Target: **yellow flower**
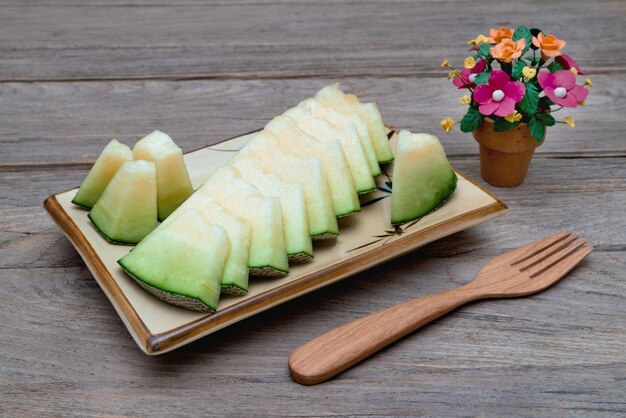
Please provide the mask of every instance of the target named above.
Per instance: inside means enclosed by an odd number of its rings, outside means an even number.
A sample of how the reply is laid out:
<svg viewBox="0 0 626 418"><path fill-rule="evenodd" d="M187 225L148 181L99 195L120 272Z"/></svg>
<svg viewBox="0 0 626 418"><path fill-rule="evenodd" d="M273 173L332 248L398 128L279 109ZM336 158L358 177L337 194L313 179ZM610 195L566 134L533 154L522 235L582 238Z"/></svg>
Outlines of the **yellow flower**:
<svg viewBox="0 0 626 418"><path fill-rule="evenodd" d="M448 80L449 80L456 77L460 74L458 70L452 70L448 75Z"/></svg>
<svg viewBox="0 0 626 418"><path fill-rule="evenodd" d="M469 69L473 69L476 64L476 62L474 58L470 56L464 60L464 68Z"/></svg>
<svg viewBox="0 0 626 418"><path fill-rule="evenodd" d="M449 68L449 62L447 58L445 58L440 65L441 68Z"/></svg>
<svg viewBox="0 0 626 418"><path fill-rule="evenodd" d="M479 34L477 37L469 41L468 42L469 45L477 46L479 43L485 43L489 41L488 37L482 34Z"/></svg>
<svg viewBox="0 0 626 418"><path fill-rule="evenodd" d="M522 119L522 115L519 112L515 111L514 112L504 117L504 119L511 123L513 123L521 120Z"/></svg>
<svg viewBox="0 0 626 418"><path fill-rule="evenodd" d="M578 75L578 71L575 67L571 67L570 70L575 76Z"/></svg>
<svg viewBox="0 0 626 418"><path fill-rule="evenodd" d="M535 77L537 72L538 71L534 68L530 68L532 67L525 66L522 70L522 73L525 79L529 80Z"/></svg>
<svg viewBox="0 0 626 418"><path fill-rule="evenodd" d="M575 126L575 121L573 117L572 117L569 116L564 118L563 123L567 124L570 128L574 128Z"/></svg>
<svg viewBox="0 0 626 418"><path fill-rule="evenodd" d="M471 98L469 95L465 95L461 97L459 101L461 105L469 105L471 102Z"/></svg>
<svg viewBox="0 0 626 418"><path fill-rule="evenodd" d="M456 123L449 117L447 117L440 122L440 124L442 128L446 133L450 133L452 131L453 125Z"/></svg>
<svg viewBox="0 0 626 418"><path fill-rule="evenodd" d="M583 86L586 86L593 87L593 83L592 82L589 78L585 78L585 80L583 84Z"/></svg>
<svg viewBox="0 0 626 418"><path fill-rule="evenodd" d="M582 107L583 106L584 106L586 102L584 100L578 103L578 105Z"/></svg>

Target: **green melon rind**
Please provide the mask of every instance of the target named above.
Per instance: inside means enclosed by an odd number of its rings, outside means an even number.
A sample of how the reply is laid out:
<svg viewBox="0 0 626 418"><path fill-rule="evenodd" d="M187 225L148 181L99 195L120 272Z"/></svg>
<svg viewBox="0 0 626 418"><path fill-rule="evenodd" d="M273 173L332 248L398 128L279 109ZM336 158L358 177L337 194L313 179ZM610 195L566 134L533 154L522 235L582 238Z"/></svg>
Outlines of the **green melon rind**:
<svg viewBox="0 0 626 418"><path fill-rule="evenodd" d="M107 241L113 244L120 245L126 245L133 246L137 244L138 243L134 241L132 242L128 241L120 240L107 236L105 232L98 226L98 220L93 218L90 212L87 215L92 224L98 233Z"/></svg>

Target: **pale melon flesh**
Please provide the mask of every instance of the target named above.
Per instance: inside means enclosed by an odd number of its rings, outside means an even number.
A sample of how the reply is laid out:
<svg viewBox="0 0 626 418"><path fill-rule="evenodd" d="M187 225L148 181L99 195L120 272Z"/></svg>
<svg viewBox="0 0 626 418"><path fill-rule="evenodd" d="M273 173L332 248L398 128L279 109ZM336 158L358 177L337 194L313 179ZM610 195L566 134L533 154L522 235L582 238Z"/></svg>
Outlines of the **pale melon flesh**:
<svg viewBox="0 0 626 418"><path fill-rule="evenodd" d="M113 177L94 206L88 214L89 219L96 228L105 238L114 243L131 244L136 244L156 228L158 224L157 217L157 190L155 165L149 161L126 161Z"/></svg>
<svg viewBox="0 0 626 418"><path fill-rule="evenodd" d="M160 131L155 131L138 141L133 149L133 155L136 160L147 160L156 164L157 180L158 217L161 222L168 216L193 193L193 189L183 156L182 151L174 142L170 136Z"/></svg>
<svg viewBox="0 0 626 418"><path fill-rule="evenodd" d="M189 210L177 216L172 221L149 236L118 261L121 267L135 279L143 288L168 303L203 312L212 312L216 311L221 289L221 282L230 247L228 235L222 227L209 224L197 211Z"/></svg>
<svg viewBox="0 0 626 418"><path fill-rule="evenodd" d="M413 134L408 131L402 130L399 135L392 180L391 213L391 224L399 224L411 221L424 216L441 206L452 194L456 188L457 178L455 173L447 159L444 149L437 137L426 134Z"/></svg>
<svg viewBox="0 0 626 418"><path fill-rule="evenodd" d="M104 190L115 174L124 162L133 160L133 156L132 152L128 146L113 139L107 145L98 157L71 202L88 209L92 208Z"/></svg>

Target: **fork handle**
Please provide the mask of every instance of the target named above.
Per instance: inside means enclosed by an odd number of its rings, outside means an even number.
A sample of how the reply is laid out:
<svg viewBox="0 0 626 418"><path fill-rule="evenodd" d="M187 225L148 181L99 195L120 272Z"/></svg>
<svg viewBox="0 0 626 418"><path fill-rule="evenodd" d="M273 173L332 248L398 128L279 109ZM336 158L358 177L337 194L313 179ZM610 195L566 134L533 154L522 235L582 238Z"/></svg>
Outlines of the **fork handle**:
<svg viewBox="0 0 626 418"><path fill-rule="evenodd" d="M386 346L450 311L472 300L481 298L476 290L465 286L453 290L421 297L389 308L338 327L310 341L295 350L289 358L289 367L294 380L301 384L312 385L323 382L347 369Z"/></svg>

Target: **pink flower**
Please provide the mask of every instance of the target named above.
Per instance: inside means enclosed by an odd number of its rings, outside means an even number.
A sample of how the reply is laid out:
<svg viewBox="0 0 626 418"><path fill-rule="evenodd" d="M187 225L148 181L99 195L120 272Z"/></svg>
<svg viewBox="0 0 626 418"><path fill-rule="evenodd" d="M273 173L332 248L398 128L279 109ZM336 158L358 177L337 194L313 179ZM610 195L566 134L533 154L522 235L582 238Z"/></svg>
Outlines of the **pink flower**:
<svg viewBox="0 0 626 418"><path fill-rule="evenodd" d="M480 59L482 60L477 61L474 67L470 69L465 69L465 68L460 71L460 79L456 76L453 80L453 84L460 89L465 88L471 88L475 86L474 80L478 74L482 72L485 68L487 63L485 59Z"/></svg>
<svg viewBox="0 0 626 418"><path fill-rule="evenodd" d="M515 105L521 101L525 93L525 86L522 82L511 81L509 76L505 71L499 70L494 70L489 77L488 84L484 84L476 86L473 96L474 100L479 104L479 111L484 115L489 115L493 114L503 117L512 114L515 109Z"/></svg>
<svg viewBox="0 0 626 418"><path fill-rule="evenodd" d="M538 80L547 97L557 104L564 107L577 107L579 103L583 102L589 93L585 88L576 84L576 77L570 70L562 70L554 73L543 72L538 75Z"/></svg>
<svg viewBox="0 0 626 418"><path fill-rule="evenodd" d="M582 75L586 75L583 71L578 65L569 55L562 53L561 55L556 57L555 61L559 64L566 70L570 70L571 68L575 68L578 74Z"/></svg>

